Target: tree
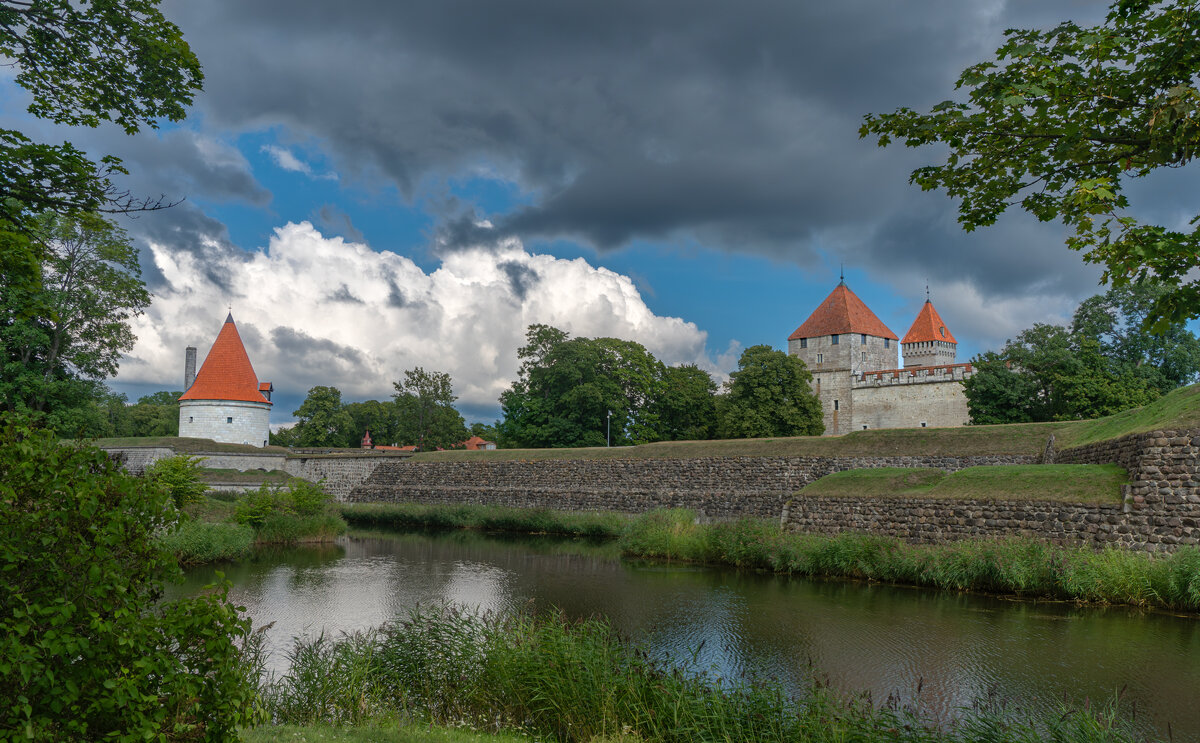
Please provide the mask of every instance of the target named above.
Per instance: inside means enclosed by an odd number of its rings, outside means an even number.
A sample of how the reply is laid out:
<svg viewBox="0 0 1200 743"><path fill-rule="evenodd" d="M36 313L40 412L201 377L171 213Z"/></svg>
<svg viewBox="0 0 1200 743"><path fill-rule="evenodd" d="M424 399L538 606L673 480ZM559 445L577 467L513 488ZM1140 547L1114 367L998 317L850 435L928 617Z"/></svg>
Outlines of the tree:
<svg viewBox="0 0 1200 743"><path fill-rule="evenodd" d="M1195 381L1200 370L1200 340L1181 322L1172 323L1155 333L1146 332L1144 327L1154 303L1170 290L1159 282L1148 281L1112 289L1105 293L1091 297L1080 304L1074 315L1071 328L1072 335L1096 337L1100 344L1100 352L1114 362L1145 376L1153 386L1164 392Z"/></svg>
<svg viewBox="0 0 1200 743"><path fill-rule="evenodd" d="M1140 222L1127 211L1130 203L1123 190L1129 181L1147 176L1158 168L1185 166L1200 152L1200 96L1195 83L1200 67L1200 12L1194 1L1116 0L1102 26L1082 27L1067 21L1050 30L1009 30L994 60L976 64L962 73L955 87L968 89L967 102L944 101L923 115L904 107L890 114L866 116L859 136L876 136L881 147L899 139L911 147L940 143L949 147L945 164L917 168L909 179L926 190L942 189L959 201L959 221L968 231L991 224L1011 205L1016 204L1043 221L1060 220L1075 231L1066 244L1085 253L1085 260L1105 265L1104 280L1119 288L1158 278L1167 288L1150 303L1144 322L1156 331L1200 314L1200 281L1193 270L1200 266L1200 229L1193 218L1190 232Z"/></svg>
<svg viewBox="0 0 1200 743"><path fill-rule="evenodd" d="M81 445L61 445L53 432L32 429L0 414L0 628L0 738L66 741L129 740L225 740L237 738L237 728L255 722L256 670L248 667L238 647L250 635L250 621L227 601L224 587L200 597L162 602L164 581L182 576L173 556L163 548L156 535L177 527L180 514L163 488L126 473L101 450Z"/></svg>
<svg viewBox="0 0 1200 743"><path fill-rule="evenodd" d="M689 364L675 367L665 367L657 397L649 404L656 422L656 435L661 440L700 440L712 438L717 428L716 394L717 385L709 374L695 365Z"/></svg>
<svg viewBox="0 0 1200 743"><path fill-rule="evenodd" d="M299 409L292 413L299 418L295 428L295 445L305 447L342 447L346 445L346 435L351 426L351 418L342 406L340 389L328 386L315 386L309 390Z"/></svg>
<svg viewBox="0 0 1200 743"><path fill-rule="evenodd" d="M522 362L517 382L500 396L505 418L500 426L500 436L507 445L526 447L561 447L604 446L610 432L613 445L626 445L657 440L657 421L651 404L660 394L664 366L639 343L611 338L571 338L563 331L543 325L531 325L527 332L527 344L517 352Z"/></svg>
<svg viewBox="0 0 1200 743"><path fill-rule="evenodd" d="M16 70L15 82L33 96L28 112L61 125L96 127L110 121L131 135L144 126L157 127L159 120L181 121L203 79L199 64L176 26L166 20L158 9L158 0L114 0L80 3L69 0L1 0L0 5L0 53ZM158 199L138 200L112 183L112 176L125 172L118 159L108 156L95 163L70 143L55 145L36 143L18 131L0 128L0 181L5 187L0 199L0 232L26 233L32 219L47 212L76 215L107 211L124 212L161 205ZM4 268L11 269L27 262L31 247L17 239L7 239Z"/></svg>
<svg viewBox="0 0 1200 743"><path fill-rule="evenodd" d="M1038 324L1009 341L1000 353L986 353L971 362L977 370L964 384L971 420L975 424L1085 419L1106 415L1149 403L1162 393L1132 367L1102 355L1100 341L1093 336L1073 334L1062 326Z"/></svg>
<svg viewBox="0 0 1200 743"><path fill-rule="evenodd" d="M95 391L93 382L116 373L120 354L131 349L135 340L127 322L149 304L149 295L140 277L137 253L122 230L104 219L86 215L74 219L45 214L36 222L36 234L43 248L39 265L41 280L37 285L8 286L0 298L0 398L5 410L43 413L57 408L61 420L63 410L76 406ZM63 420L54 421L61 431Z"/></svg>
<svg viewBox="0 0 1200 743"><path fill-rule="evenodd" d="M129 406L127 413L129 422L128 431L117 434L122 436L145 437L177 436L179 421L179 406L178 399L183 393L179 391L160 391L149 395L141 397L135 405Z"/></svg>
<svg viewBox="0 0 1200 743"><path fill-rule="evenodd" d="M394 398L400 420L399 435L401 439L415 443L419 450L424 451L439 448L448 448L464 441L468 437L464 420L452 404L456 398L453 394L451 378L448 373L432 371L426 372L421 366L404 372L404 380L393 383L397 393Z"/></svg>
<svg viewBox="0 0 1200 743"><path fill-rule="evenodd" d="M345 409L351 421L347 436L346 446L359 446L364 432L369 430L373 441L377 444L389 444L398 443L400 439L400 416L394 401L386 401L368 400L366 401L346 404Z"/></svg>
<svg viewBox="0 0 1200 743"><path fill-rule="evenodd" d="M748 348L743 352L727 386L727 393L720 401L720 421L719 436L726 438L819 435L824 432L823 414L820 403L811 387L812 376L803 361L765 345L756 345Z"/></svg>

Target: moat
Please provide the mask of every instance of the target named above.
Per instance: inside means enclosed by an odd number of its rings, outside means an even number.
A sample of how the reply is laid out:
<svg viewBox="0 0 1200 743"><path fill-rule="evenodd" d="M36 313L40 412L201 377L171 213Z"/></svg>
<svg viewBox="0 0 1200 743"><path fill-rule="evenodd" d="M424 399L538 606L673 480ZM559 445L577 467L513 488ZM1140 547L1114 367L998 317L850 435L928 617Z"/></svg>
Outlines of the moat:
<svg viewBox="0 0 1200 743"><path fill-rule="evenodd" d="M496 612L558 607L571 616L603 615L652 654L697 670L713 669L727 679L749 673L799 685L816 673L839 689L870 692L877 701L894 694L910 702L918 692L925 707L941 715L983 697L1036 705L1057 705L1063 698L1108 700L1124 687L1123 699L1146 730L1166 737L1168 721L1176 740L1200 740L1200 618L1118 608L1098 609L840 581L813 581L702 567L623 561L610 546L590 546L550 539L508 539L455 531L451 533L350 535L335 545L265 554L253 562L219 567L234 584L230 597L248 610L256 625L274 622L268 636L273 670L282 671L293 635L335 633L375 627L415 606L446 602ZM178 591L195 592L212 579L213 567L193 570Z"/></svg>

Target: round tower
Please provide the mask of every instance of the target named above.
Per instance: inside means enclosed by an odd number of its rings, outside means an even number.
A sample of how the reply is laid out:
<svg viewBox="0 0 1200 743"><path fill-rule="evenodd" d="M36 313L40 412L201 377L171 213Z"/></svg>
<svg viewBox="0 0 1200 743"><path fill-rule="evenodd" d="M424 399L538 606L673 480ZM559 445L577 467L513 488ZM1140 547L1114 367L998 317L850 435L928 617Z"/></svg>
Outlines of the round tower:
<svg viewBox="0 0 1200 743"><path fill-rule="evenodd" d="M266 446L269 438L269 419L271 404L268 396L273 388L269 382L259 383L230 313L192 384L180 398L179 436L211 439L218 442Z"/></svg>

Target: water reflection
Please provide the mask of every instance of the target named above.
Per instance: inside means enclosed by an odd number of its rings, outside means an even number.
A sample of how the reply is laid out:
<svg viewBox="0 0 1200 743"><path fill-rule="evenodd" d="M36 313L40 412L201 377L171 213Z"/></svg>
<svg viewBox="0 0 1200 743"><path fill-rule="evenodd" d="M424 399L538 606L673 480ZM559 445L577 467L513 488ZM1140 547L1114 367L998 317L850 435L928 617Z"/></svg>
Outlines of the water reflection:
<svg viewBox="0 0 1200 743"><path fill-rule="evenodd" d="M729 679L753 675L774 677L790 685L807 683L814 668L839 689L870 692L877 700L895 692L910 701L920 684L922 700L936 710L949 710L991 693L1052 706L1064 697L1105 699L1127 684L1126 699L1137 702L1141 720L1163 732L1169 719L1178 739L1200 739L1200 620L1124 609L1082 609L1066 604L1017 602L985 597L837 581L812 581L693 567L621 561L611 546L588 546L547 539L500 539L455 531L439 535L354 535L334 547L276 552L223 570L233 584L232 599L247 608L256 625L275 622L267 641L274 669L283 669L292 636L373 628L418 604L449 603L504 613L524 606L559 607L571 617L603 615L655 655ZM193 571L178 592L194 593L212 578L212 569Z"/></svg>

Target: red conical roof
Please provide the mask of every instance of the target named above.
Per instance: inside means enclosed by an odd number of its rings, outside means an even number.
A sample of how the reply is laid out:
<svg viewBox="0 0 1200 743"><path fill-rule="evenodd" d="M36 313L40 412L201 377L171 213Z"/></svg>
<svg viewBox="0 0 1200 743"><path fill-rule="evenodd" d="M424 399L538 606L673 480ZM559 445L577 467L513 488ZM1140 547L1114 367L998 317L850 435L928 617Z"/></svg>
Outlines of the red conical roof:
<svg viewBox="0 0 1200 743"><path fill-rule="evenodd" d="M225 400L255 402L271 404L260 392L258 381L230 313L227 318L192 385L179 399L184 400Z"/></svg>
<svg viewBox="0 0 1200 743"><path fill-rule="evenodd" d="M906 344L919 342L940 341L956 343L955 339L946 327L944 322L930 301L926 301L904 338L902 342Z"/></svg>
<svg viewBox="0 0 1200 743"><path fill-rule="evenodd" d="M897 340L897 336L843 283L840 283L800 327L789 336L789 340L837 334L858 333Z"/></svg>

